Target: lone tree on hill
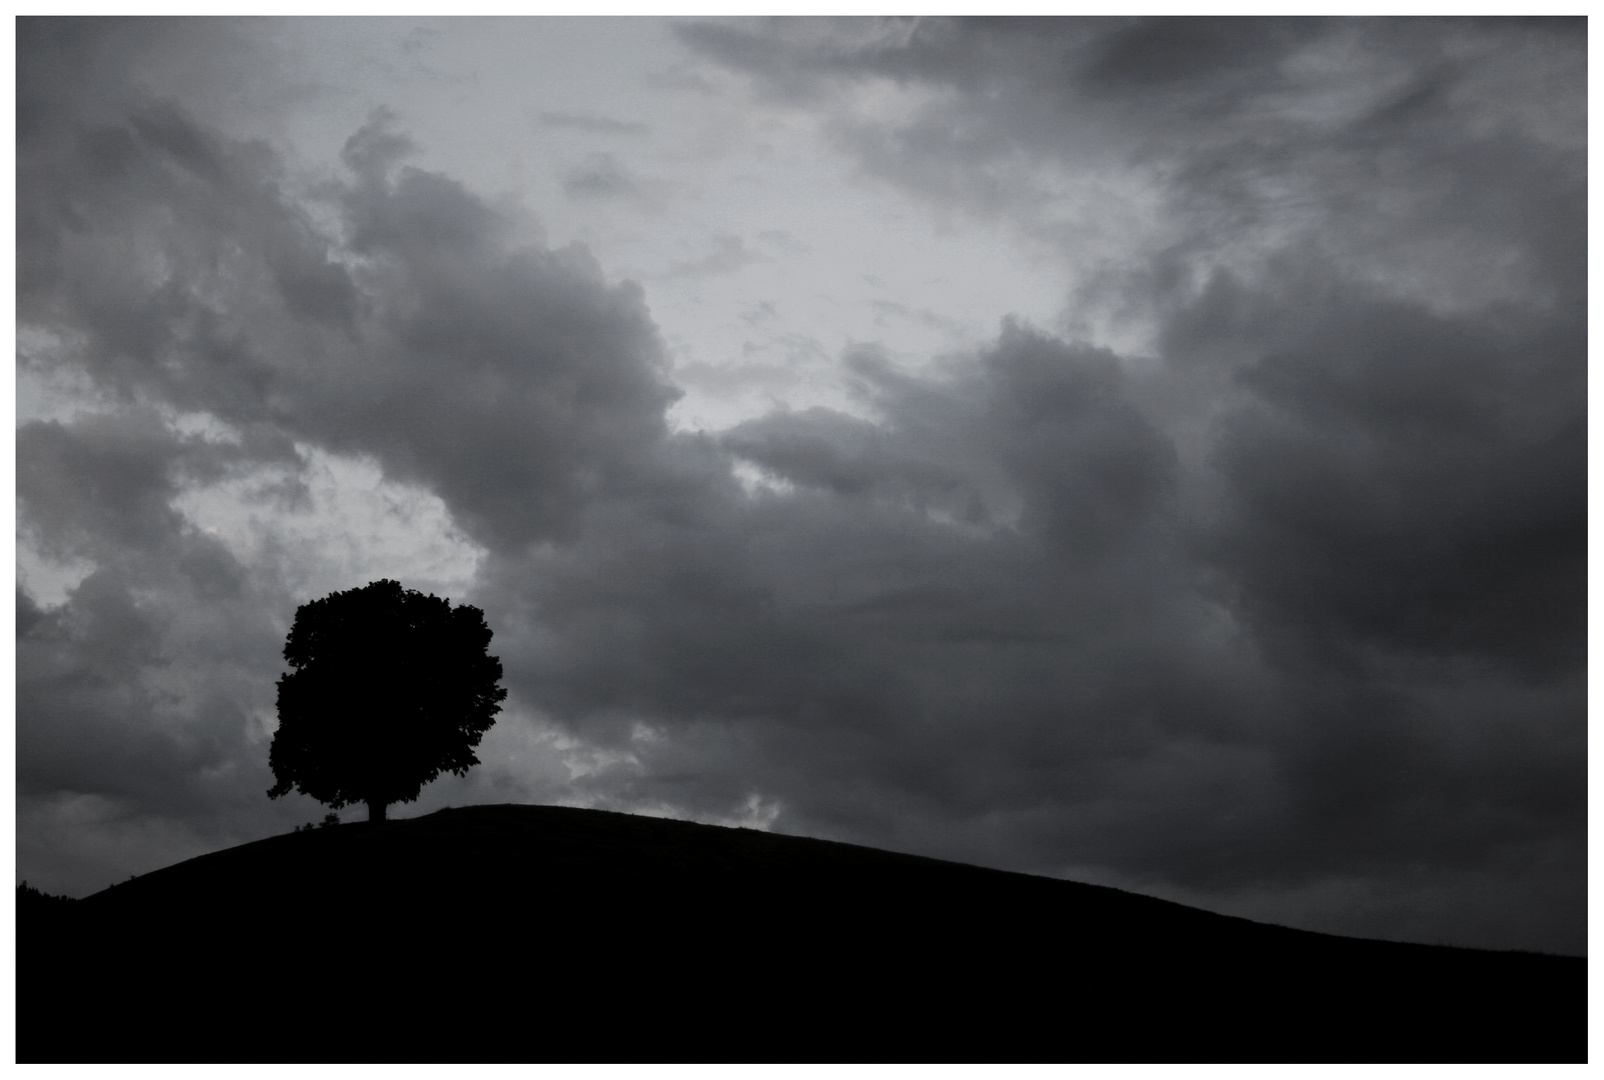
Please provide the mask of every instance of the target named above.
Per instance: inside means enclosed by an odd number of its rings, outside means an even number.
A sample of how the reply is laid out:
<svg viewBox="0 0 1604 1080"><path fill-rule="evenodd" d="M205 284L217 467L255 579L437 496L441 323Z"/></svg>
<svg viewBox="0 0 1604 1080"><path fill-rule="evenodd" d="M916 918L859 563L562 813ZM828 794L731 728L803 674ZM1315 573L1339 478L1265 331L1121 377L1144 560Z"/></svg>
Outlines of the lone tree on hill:
<svg viewBox="0 0 1604 1080"><path fill-rule="evenodd" d="M486 653L492 635L480 609L404 589L397 581L381 580L300 606L283 653L293 670L278 680L278 726L268 756L277 783L266 794L275 799L295 789L335 808L365 802L371 823L384 821L389 803L415 801L423 785L447 771L460 776L479 761L473 751L492 724L508 691L498 685L503 671L499 659Z"/></svg>

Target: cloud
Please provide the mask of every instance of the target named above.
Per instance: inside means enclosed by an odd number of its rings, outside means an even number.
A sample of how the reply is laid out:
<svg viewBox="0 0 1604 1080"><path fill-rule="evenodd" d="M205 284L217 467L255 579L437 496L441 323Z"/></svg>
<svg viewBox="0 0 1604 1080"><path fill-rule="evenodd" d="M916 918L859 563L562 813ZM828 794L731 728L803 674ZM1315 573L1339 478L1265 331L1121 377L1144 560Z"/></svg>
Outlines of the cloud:
<svg viewBox="0 0 1604 1080"><path fill-rule="evenodd" d="M1021 577L1053 581L1052 570L1091 573L1119 598L1063 606L1108 632L1129 612L1148 637L1176 643L1174 654L1126 648L1097 673L1113 683L1090 711L1113 733L1205 716L1202 733L1165 727L1144 749L1087 757L1095 780L1043 817L1054 823L1030 864L1048 850L1120 869L1112 879L1195 897L1307 893L1363 877L1377 904L1443 908L1457 874L1489 873L1561 937L1582 896L1585 283L1579 225L1585 183L1580 85L1583 52L1573 23L1021 20L688 25L681 38L710 61L747 75L759 93L818 114L867 170L930 202L1008 220L1090 269L1072 300L1139 324L1152 356L1110 358L1131 373L1097 400L1125 401L1147 425L1116 424L1106 412L1084 436L1057 424L1026 441L1029 412L990 417L991 440L965 441L935 383L913 390L887 432L839 416L775 416L731 431L726 445L796 488L767 498L917 503L912 458L960 492L965 484L910 443L917 400L942 418L929 424L974 474L992 462L990 492L1012 491L1021 508L1011 522L1054 556ZM1129 205L1153 207L1087 263L1088 219L1120 220ZM1020 394L1061 422L1076 415L1078 395ZM1410 856L1440 868L1442 885L1404 884ZM972 662L931 665L963 671L998 693L993 705L1022 683L986 680ZM897 87L912 110L886 112L865 86ZM1125 551L1142 571L1123 579L1095 556ZM930 606L918 610L921 628L980 608ZM1166 677L1165 671L1215 671L1209 687ZM1042 625L1043 616L1012 609L1014 630ZM1074 701L1073 691L1043 680L1043 698ZM1108 453L1107 481L1082 464ZM1151 599L1141 573L1171 591ZM1079 776L1057 775L1057 790L1074 790ZM1230 648L1210 664L1194 650Z"/></svg>
<svg viewBox="0 0 1604 1080"><path fill-rule="evenodd" d="M1312 274L1253 294L1223 278L1172 324L1167 344L1180 356L1229 350L1252 358L1237 374L1252 398L1225 420L1214 452L1228 483L1228 512L1213 543L1241 591L1242 602L1282 641L1312 636L1412 653L1465 654L1528 676L1574 670L1582 662L1583 612L1574 589L1585 568L1585 418L1580 408L1583 346L1580 324L1504 316L1451 319Z"/></svg>
<svg viewBox="0 0 1604 1080"><path fill-rule="evenodd" d="M158 102L133 105L125 126L89 133L121 147L120 184L104 192L83 155L95 153L89 137L39 169L59 170L65 183L35 186L27 208L44 216L48 201L73 201L78 228L69 233L61 219L28 253L28 262L58 265L69 282L25 306L25 318L84 341L77 358L100 382L236 425L265 425L280 437L304 438L334 451L375 455L391 476L449 490L451 508L471 533L524 542L564 531L590 488L628 480L618 470L662 433L662 408L676 396L662 377L661 348L635 285L609 286L584 249L506 251L498 214L449 178L398 164L409 143L380 114L348 141L344 157L356 178L323 192L347 231L344 251L314 229L307 209L282 199L256 147L225 144Z"/></svg>
<svg viewBox="0 0 1604 1080"><path fill-rule="evenodd" d="M792 485L787 494L745 494L722 480L713 498L654 512L531 565L491 562L486 569L513 627L528 627L515 680L542 688L542 705L586 742L613 746L629 764L620 795L716 813L756 792L782 807L775 826L928 850L939 833L945 853L1047 871L1066 849L1113 853L1109 819L1148 841L1199 811L1189 794L1231 807L1233 779L1275 793L1274 760L1247 744L1267 693L1242 641L1191 639L1214 615L1184 587L1189 570L1166 548L1173 460L1164 442L1127 401L1112 358L1012 326L972 372L944 386L864 367L883 425L818 410L748 422L725 435L725 446ZM1207 762L1212 780L1177 785L1193 762ZM1277 827L1274 814L1232 826L1248 835ZM1156 755L1176 763L1149 778L1148 758ZM1226 673L1248 667L1248 686L1233 686ZM542 612L543 635L517 609ZM1219 836L1188 824L1201 846ZM1146 830L1125 819L1135 810L1149 819Z"/></svg>
<svg viewBox="0 0 1604 1080"><path fill-rule="evenodd" d="M664 277L703 277L734 273L751 264L770 261L769 257L751 250L739 236L722 234L714 237L714 250L701 258L675 264L665 272Z"/></svg>
<svg viewBox="0 0 1604 1080"><path fill-rule="evenodd" d="M563 180L563 189L570 198L604 199L639 196L642 191L641 185L629 170L616 160L613 155L605 153L591 153L580 164L570 169Z"/></svg>
<svg viewBox="0 0 1604 1080"><path fill-rule="evenodd" d="M77 372L98 395L83 416L28 420L18 432L20 530L41 556L93 566L58 607L18 595L19 790L30 879L46 886L103 865L84 852L43 853L74 813L165 824L152 853L285 828L295 812L261 798L277 652L306 580L269 552L286 507L312 503L327 462L360 462L427 526L488 616L513 694L477 772L428 798L536 798L735 821L1043 873L1072 874L1321 929L1575 951L1585 948L1584 395L1582 47L1548 23L932 21L691 24L680 32L721 94L734 71L767 101L815 115L864 171L924 202L1008 222L1085 274L1065 301L1140 325L1143 349L1106 348L1012 318L979 347L908 375L867 345L842 355L855 409L770 413L718 433L673 433L664 416L677 397L642 288L612 281L583 248L515 246L500 210L446 174L417 168L398 120L379 112L347 141L341 171L301 186L266 146L234 140L99 71L82 84L61 74L138 36L125 24L19 26L18 315L25 373ZM599 154L569 178L574 196L625 193L623 166ZM225 527L208 533L199 505L238 487ZM358 527L309 512L331 547Z"/></svg>
<svg viewBox="0 0 1604 1080"><path fill-rule="evenodd" d="M1298 241L1315 243L1345 268L1436 306L1479 306L1495 301L1574 302L1583 264L1572 223L1583 205L1585 118L1578 94L1585 55L1575 20L1232 20L924 19L700 23L679 26L681 40L718 66L744 74L760 95L810 109L865 170L938 205L1005 221L1085 267L1082 305L1103 291L1128 308L1145 289L1130 278L1163 269L1182 288L1201 289L1214 269L1262 270L1265 257Z"/></svg>
<svg viewBox="0 0 1604 1080"><path fill-rule="evenodd" d="M821 410L771 416L732 428L723 445L782 483L745 497L678 505L673 519L652 514L532 565L492 562L489 574L514 626L519 607L541 611L550 629L525 639L519 682L542 687L541 704L584 741L614 747L621 765L585 781L621 800L673 803L713 814L753 791L783 807L775 825L1051 872L1064 866L1117 868L1113 880L1191 897L1262 896L1364 878L1381 907L1443 903L1440 893L1404 881L1421 859L1455 873L1545 860L1561 835L1571 869L1499 890L1538 889L1546 906L1577 882L1585 785L1576 661L1537 683L1521 672L1525 637L1480 641L1432 609L1477 602L1478 580L1441 574L1438 587L1397 598L1394 623L1350 625L1307 597L1293 602L1309 622L1289 627L1220 582L1252 590L1256 579L1219 555L1240 550L1265 572L1286 564L1333 579L1328 602L1344 605L1387 563L1324 561L1324 534L1294 540L1234 501L1188 522L1175 450L1139 409L1115 359L1014 325L964 376L942 384L863 367L880 424ZM1395 494L1382 490L1343 508L1345 530L1429 558L1436 524L1427 505L1414 529L1388 527ZM1267 440L1246 460L1222 453L1228 484L1251 484L1287 450ZM1223 528L1288 542L1274 557L1220 536ZM1516 932L1507 925L1485 940L1563 940L1561 924ZM1576 570L1560 563L1529 570L1574 584ZM1476 500L1491 515L1502 493L1492 484ZM1387 934L1386 919L1342 925ZM1393 629L1431 627L1401 642Z"/></svg>
<svg viewBox="0 0 1604 1080"><path fill-rule="evenodd" d="M222 137L172 105L125 86L102 99L56 73L71 55L113 53L132 31L114 22L81 34L50 21L25 25L22 108L31 118L21 139L19 319L44 344L22 361L47 378L76 371L100 393L100 404L72 421L30 420L18 431L20 524L25 542L52 560L87 560L92 568L57 609L19 603L20 790L40 830L90 796L116 815L167 818L188 845L248 834L287 812L257 808L278 652L307 570L274 558L275 528L239 509L229 545L197 524L192 496L238 480L271 507L275 489L293 504L313 464L330 456L371 460L394 483L436 491L467 536L507 551L572 534L591 500L642 484L641 463L663 439L663 409L676 397L638 287L608 284L585 250L508 249L497 212L449 178L405 165L412 142L382 110L345 144L346 175L299 190L266 147ZM78 858L63 851L45 881ZM185 434L192 420L212 434Z"/></svg>
<svg viewBox="0 0 1604 1080"><path fill-rule="evenodd" d="M1078 78L1092 89L1125 92L1153 90L1166 94L1166 105L1172 105L1174 87L1189 87L1205 113L1233 107L1237 93L1250 92L1276 82L1276 72L1289 54L1325 29L1320 19L1257 19L1242 21L1220 17L1181 17L1131 20L1099 38Z"/></svg>

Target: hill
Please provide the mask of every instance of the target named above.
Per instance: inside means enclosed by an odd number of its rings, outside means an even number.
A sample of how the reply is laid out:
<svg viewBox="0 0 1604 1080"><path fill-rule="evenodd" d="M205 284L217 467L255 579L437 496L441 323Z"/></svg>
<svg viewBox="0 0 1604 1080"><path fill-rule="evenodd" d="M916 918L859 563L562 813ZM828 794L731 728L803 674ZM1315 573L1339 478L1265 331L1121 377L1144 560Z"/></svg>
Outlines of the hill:
<svg viewBox="0 0 1604 1080"><path fill-rule="evenodd" d="M1045 1060L1068 1061L1585 1061L1586 960L1349 939L1268 926L1106 888L801 838L590 810L506 805L453 809L372 828L363 822L279 836L193 859L66 905L19 904L18 1051L20 1061Z"/></svg>

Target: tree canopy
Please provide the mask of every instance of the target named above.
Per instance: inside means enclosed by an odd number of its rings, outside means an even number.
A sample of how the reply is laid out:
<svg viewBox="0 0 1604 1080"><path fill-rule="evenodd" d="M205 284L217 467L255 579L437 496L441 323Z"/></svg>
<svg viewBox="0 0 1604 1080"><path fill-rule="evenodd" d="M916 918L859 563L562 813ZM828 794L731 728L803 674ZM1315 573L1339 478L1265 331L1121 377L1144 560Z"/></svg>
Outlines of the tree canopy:
<svg viewBox="0 0 1604 1080"><path fill-rule="evenodd" d="M365 802L372 820L383 820L389 803L415 801L422 787L446 771L461 776L480 761L472 751L492 724L508 691L499 686L502 664L486 652L492 635L480 609L403 588L397 581L383 580L307 603L298 609L282 655L293 669L278 680L278 725L268 757L276 782L267 794L274 799L296 790L335 808Z"/></svg>

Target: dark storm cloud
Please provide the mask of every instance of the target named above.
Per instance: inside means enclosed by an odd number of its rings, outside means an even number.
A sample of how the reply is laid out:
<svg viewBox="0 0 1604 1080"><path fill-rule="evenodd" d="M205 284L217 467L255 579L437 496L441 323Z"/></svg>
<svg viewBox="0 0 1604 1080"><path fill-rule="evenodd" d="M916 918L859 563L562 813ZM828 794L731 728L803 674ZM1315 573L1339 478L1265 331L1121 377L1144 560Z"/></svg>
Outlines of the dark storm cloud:
<svg viewBox="0 0 1604 1080"><path fill-rule="evenodd" d="M1582 326L1570 322L1492 316L1448 318L1323 279L1292 281L1255 295L1222 277L1171 324L1166 348L1178 357L1231 351L1247 360L1238 375L1252 398L1225 421L1215 450L1228 482L1229 512L1214 542L1214 558L1227 567L1247 609L1280 642L1473 657L1512 676L1541 678L1580 668L1586 615L1576 588L1585 571L1585 430Z"/></svg>
<svg viewBox="0 0 1604 1080"><path fill-rule="evenodd" d="M1159 737L1144 755L1169 762L1165 791L1141 790L1089 837L1057 816L1058 833L1043 848L1169 882L1197 895L1283 888L1288 896L1323 879L1355 885L1375 905L1402 894L1448 926L1464 874L1508 874L1504 918L1579 949L1584 893L1585 49L1573 21L938 20L873 25L747 22L682 27L682 39L721 65L751 74L764 94L819 111L869 171L945 205L1011 218L1050 239L1061 230L1072 259L1073 223L1053 218L1052 176L1106 173L1143 178L1160 197L1162 228L1136 241L1083 298L1148 312L1158 325L1159 368L1129 388L1181 456L1113 456L1109 483L1066 493L1020 485L1022 534L1042 539L1097 519L1100 492L1173 492L1171 545L1138 558L1150 570L1170 566L1175 593L1217 604L1243 638L1221 699L1253 695L1270 710L1226 740ZM858 434L844 419L779 418L761 442L738 428L731 447L809 489L857 499L908 469L889 434ZM879 81L943 91L893 121L859 108L846 85ZM1118 730L1140 717L1197 711L1195 687L1171 695L1164 708L1112 696L1094 715ZM1122 442L1108 431L1076 446L1044 439L1044 465L1085 460ZM1153 607L1143 627L1197 645L1212 631ZM1244 832L1210 835L1207 796L1194 789L1234 791L1241 797L1225 814ZM1165 682L1166 657L1121 650L1133 686ZM1208 757L1260 767L1257 781L1224 773L1218 789L1208 789ZM996 451L1018 483L1033 455ZM1106 520L1144 520L1104 499ZM1074 416L1073 407L1042 398L1049 416ZM1109 617L1081 607L1087 626ZM1119 776L1113 757L1093 770Z"/></svg>
<svg viewBox="0 0 1604 1080"><path fill-rule="evenodd" d="M1064 179L1087 175L1124 186L1145 180L1161 198L1163 228L1154 239L1133 237L1121 264L1100 275L1104 289L1132 304L1165 280L1195 288L1193 273L1232 258L1282 251L1297 237L1346 267L1419 279L1482 305L1518 287L1532 298L1575 300L1586 254L1577 221L1585 200L1584 41L1571 20L934 19L886 22L797 20L682 25L680 38L703 55L748 74L768 94L819 110L838 140L866 169L927 198L1014 220L1036 236L1077 244L1089 222L1053 210ZM934 92L916 111L886 121L842 89L876 82Z"/></svg>
<svg viewBox="0 0 1604 1080"><path fill-rule="evenodd" d="M343 156L356 178L321 193L341 215L348 251L340 257L313 227L307 211L284 200L260 148L223 143L162 103L135 101L121 125L85 129L73 142L53 130L57 146L22 145L23 171L39 171L23 213L42 221L27 263L59 267L69 287L21 289L27 320L86 339L80 354L97 380L183 408L205 411L232 425L259 425L339 451L374 453L392 475L449 490L452 509L470 531L514 544L563 532L587 496L628 480L627 462L663 435L662 409L676 394L662 381L660 347L635 285L608 287L585 251L504 250L505 223L487 205L444 176L397 165L411 144L382 113L349 140ZM85 161L105 143L119 147L110 178Z"/></svg>
<svg viewBox="0 0 1604 1080"><path fill-rule="evenodd" d="M113 819L132 817L170 821L214 843L232 834L221 818L248 805L250 790L267 779L242 705L253 700L283 631L263 608L281 605L221 543L189 526L170 504L185 478L213 474L237 454L238 447L212 448L175 436L146 412L121 416L91 416L70 424L30 422L18 432L20 522L40 551L88 561L97 567L73 589L69 603L43 611L26 595L19 597L17 664L18 791L23 807L88 797L108 806ZM72 854L34 851L39 838L23 835L21 848L47 876ZM137 850L126 863L139 870Z"/></svg>
<svg viewBox="0 0 1604 1080"><path fill-rule="evenodd" d="M1104 284L1157 326L1155 357L1124 357L1009 319L989 345L922 377L903 374L869 348L848 355L860 409L770 413L717 435L670 435L664 355L638 287L611 284L583 249L512 248L499 212L449 177L408 166L409 138L381 113L349 140L341 174L298 196L268 151L208 132L171 105L58 73L128 43L120 24L75 37L54 22L19 26L19 324L54 337L50 363L82 369L118 407L19 431L21 526L45 551L96 565L60 608L19 596L19 779L24 800L87 794L248 834L266 753L246 714L267 702L294 597L268 567L242 564L176 510L179 494L207 478L300 465L300 446L372 456L388 475L432 490L486 552L471 600L485 607L517 706L556 724L590 764L564 789L605 805L730 819L769 812L775 827L1038 872L1092 876L1325 929L1579 951L1584 947L1583 506L1583 49L1545 23L1004 21L690 26L682 34L705 58L757 77L770 99L820 111L866 169L919 195L1058 235L1039 171L1130 167L1159 194L1156 232L1138 239ZM941 90L910 116L857 115L842 86L875 78ZM208 413L226 434L181 435L170 412Z"/></svg>
<svg viewBox="0 0 1604 1080"><path fill-rule="evenodd" d="M1323 19L1243 19L1224 17L1143 18L1118 27L1097 42L1077 78L1087 89L1116 95L1151 91L1164 95L1167 109L1177 106L1172 92L1178 87L1188 88L1185 110L1193 119L1232 109L1239 94L1261 91L1276 84L1276 68L1290 53L1322 32Z"/></svg>
<svg viewBox="0 0 1604 1080"><path fill-rule="evenodd" d="M214 811L217 798L241 801L232 784L215 782L217 772L244 773L252 780L267 778L244 738L245 719L225 688L203 687L192 707L177 716L156 682L146 682L144 675L173 661L165 652L168 634L161 621L172 614L139 602L125 580L114 572L96 571L75 589L73 605L41 614L19 642L19 662L29 677L19 680L18 708L29 720L18 727L19 793L24 796L85 793L133 802L142 812L202 817ZM194 590L186 599L216 605L220 595ZM159 582L170 591L174 581Z"/></svg>
<svg viewBox="0 0 1604 1080"><path fill-rule="evenodd" d="M503 598L519 598L559 632L515 652L554 715L644 763L628 781L632 794L721 814L749 793L781 801L787 827L1045 869L1067 849L1088 857L1133 854L1109 823L1143 835L1177 827L1216 862L1251 840L1273 842L1280 827L1271 809L1284 801L1273 762L1253 742L1273 688L1231 685L1251 658L1227 633L1206 637L1213 615L1187 586L1191 572L1173 553L1173 451L1128 401L1113 357L1011 326L974 369L947 384L905 379L866 361L860 367L881 424L822 410L772 416L733 428L723 445L795 489L745 500L724 484L718 499L673 504L530 565L492 563L488 579ZM1127 807L1140 806L1152 832L1132 826ZM1228 821L1245 800L1256 812Z"/></svg>

